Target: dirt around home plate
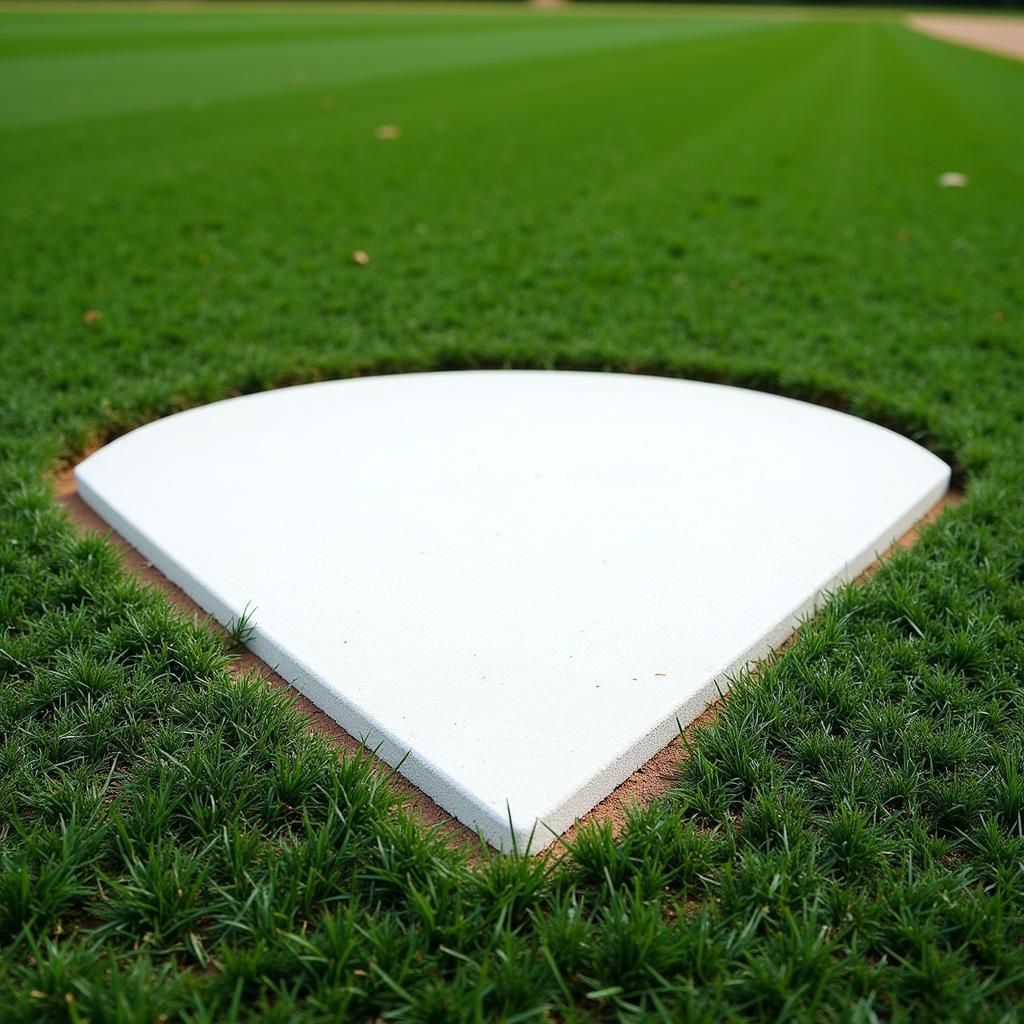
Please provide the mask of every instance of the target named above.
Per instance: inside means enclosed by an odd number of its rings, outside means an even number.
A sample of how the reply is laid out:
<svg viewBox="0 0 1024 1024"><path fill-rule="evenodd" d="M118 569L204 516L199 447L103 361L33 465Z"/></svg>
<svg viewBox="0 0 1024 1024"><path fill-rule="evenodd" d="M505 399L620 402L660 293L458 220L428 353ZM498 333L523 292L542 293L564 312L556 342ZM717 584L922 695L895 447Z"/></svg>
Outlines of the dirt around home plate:
<svg viewBox="0 0 1024 1024"><path fill-rule="evenodd" d="M307 720L310 730L324 736L330 745L345 755L363 753L373 758L382 774L390 775L400 799L427 827L437 827L450 844L466 848L478 860L480 844L476 833L447 812L407 780L368 752L362 743L301 694L267 664L243 648L232 666L233 675L240 676L253 671L272 688L285 691L292 700L297 711ZM637 803L645 805L672 789L679 768L687 756L687 743L694 731L716 718L728 696L705 709L684 731L650 759L564 834L562 843L554 842L547 852L559 858L582 824L593 821L609 823L617 836L626 825L629 807ZM141 582L162 589L172 604L196 621L220 629L215 620L87 506L78 493L72 466L67 466L54 475L55 496L79 533L103 533L122 556L124 566ZM936 519L946 507L958 504L961 498L952 490L888 550L911 547L923 527ZM889 552L858 577L858 583L871 575Z"/></svg>
<svg viewBox="0 0 1024 1024"><path fill-rule="evenodd" d="M946 41L968 46L1024 61L1024 17L932 14L925 13L907 16L907 24L913 29Z"/></svg>

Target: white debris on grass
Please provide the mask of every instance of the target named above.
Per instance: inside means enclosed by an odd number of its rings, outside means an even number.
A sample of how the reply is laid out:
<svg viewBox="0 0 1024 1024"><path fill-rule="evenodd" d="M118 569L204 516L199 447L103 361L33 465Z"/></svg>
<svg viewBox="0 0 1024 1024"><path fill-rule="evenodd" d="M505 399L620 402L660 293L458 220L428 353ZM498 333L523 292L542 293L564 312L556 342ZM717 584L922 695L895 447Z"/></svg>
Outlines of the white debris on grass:
<svg viewBox="0 0 1024 1024"><path fill-rule="evenodd" d="M939 176L938 183L940 187L947 188L953 187L958 188L966 187L968 183L968 179L967 175L961 172L944 172Z"/></svg>

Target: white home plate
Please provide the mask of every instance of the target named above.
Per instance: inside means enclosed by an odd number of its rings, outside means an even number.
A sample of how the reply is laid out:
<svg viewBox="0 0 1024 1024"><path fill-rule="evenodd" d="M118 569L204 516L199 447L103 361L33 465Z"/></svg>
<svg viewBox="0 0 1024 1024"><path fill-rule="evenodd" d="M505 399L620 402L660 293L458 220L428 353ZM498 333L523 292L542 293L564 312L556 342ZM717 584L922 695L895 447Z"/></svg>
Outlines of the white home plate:
<svg viewBox="0 0 1024 1024"><path fill-rule="evenodd" d="M940 499L948 487L949 468L923 448L881 427L823 408L747 390L670 379L591 373L482 371L377 377L309 385L228 400L151 423L102 449L77 467L78 488L86 502L222 623L256 606L252 650L446 809L497 845L508 845L510 817L521 848L536 825L535 850L593 807L716 698L727 677L786 638L824 590L858 573Z"/></svg>

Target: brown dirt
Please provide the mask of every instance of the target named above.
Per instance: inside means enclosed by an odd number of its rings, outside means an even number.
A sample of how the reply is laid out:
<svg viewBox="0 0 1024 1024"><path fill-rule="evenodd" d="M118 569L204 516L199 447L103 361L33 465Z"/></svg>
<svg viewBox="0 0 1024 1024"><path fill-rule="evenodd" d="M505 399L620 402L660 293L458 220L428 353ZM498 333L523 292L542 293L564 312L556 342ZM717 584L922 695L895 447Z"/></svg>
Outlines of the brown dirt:
<svg viewBox="0 0 1024 1024"><path fill-rule="evenodd" d="M688 727L621 784L565 833L562 840L570 842L582 824L592 821L609 823L617 836L627 821L629 807L636 803L647 804L673 787L679 765L687 757L686 746L693 732L714 719L724 705L721 699L710 706ZM105 534L123 558L125 567L142 582L162 589L171 603L197 621L210 623L211 628L220 628L206 612L95 513L78 495L72 466L66 466L54 476L56 499L66 510L70 521L80 532ZM312 731L318 733L343 754L367 753L363 744L295 689L263 661L244 649L232 667L236 675L255 672L273 688L286 691ZM377 761L380 771L390 776L405 805L428 827L437 827L450 843L471 851L480 847L477 835L383 762ZM912 547L923 527L937 518L945 508L958 504L962 497L952 490L858 578L858 583L871 575L892 550ZM550 848L557 857L565 847L557 843ZM788 639L779 649L779 653L788 646Z"/></svg>
<svg viewBox="0 0 1024 1024"><path fill-rule="evenodd" d="M975 15L931 14L914 14L907 17L907 25L918 31L951 42L964 45L1024 61L1024 17Z"/></svg>

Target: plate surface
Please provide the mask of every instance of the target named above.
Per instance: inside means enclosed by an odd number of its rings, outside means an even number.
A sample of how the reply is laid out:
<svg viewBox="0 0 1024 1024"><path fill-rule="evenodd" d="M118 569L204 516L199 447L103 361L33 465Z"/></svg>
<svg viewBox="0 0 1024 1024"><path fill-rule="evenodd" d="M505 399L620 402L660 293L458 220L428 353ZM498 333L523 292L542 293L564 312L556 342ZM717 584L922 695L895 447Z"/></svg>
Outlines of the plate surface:
<svg viewBox="0 0 1024 1024"><path fill-rule="evenodd" d="M75 471L82 498L206 610L225 623L255 605L253 651L445 808L499 846L509 846L509 819L521 849L536 826L532 849L540 849L591 808L707 707L730 675L786 638L824 591L857 574L939 500L949 485L949 467L924 449L887 429L821 407L732 387L651 377L565 372L477 371L363 378L295 387L223 401L148 424L89 456Z"/></svg>

